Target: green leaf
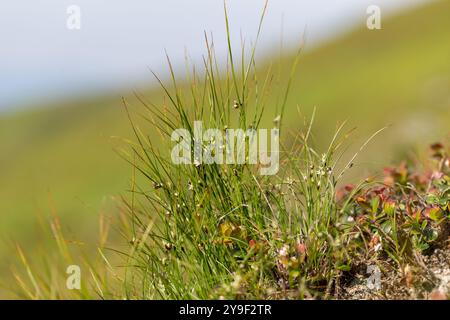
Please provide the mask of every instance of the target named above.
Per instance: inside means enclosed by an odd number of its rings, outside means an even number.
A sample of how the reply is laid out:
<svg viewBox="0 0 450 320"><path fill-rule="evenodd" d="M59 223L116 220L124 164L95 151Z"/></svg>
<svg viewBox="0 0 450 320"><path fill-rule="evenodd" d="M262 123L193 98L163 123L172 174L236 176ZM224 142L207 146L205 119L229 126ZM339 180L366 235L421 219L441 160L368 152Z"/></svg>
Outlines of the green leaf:
<svg viewBox="0 0 450 320"><path fill-rule="evenodd" d="M425 199L428 204L433 205L439 203L439 198L434 194L427 194Z"/></svg>
<svg viewBox="0 0 450 320"><path fill-rule="evenodd" d="M378 196L372 199L372 213L375 215L377 213L380 199L379 198Z"/></svg>
<svg viewBox="0 0 450 320"><path fill-rule="evenodd" d="M343 265L339 265L337 268L338 270L345 271L349 271L351 270L351 266L347 264L341 264Z"/></svg>
<svg viewBox="0 0 450 320"><path fill-rule="evenodd" d="M421 229L424 230L426 228L427 224L427 220L425 220L422 222Z"/></svg>
<svg viewBox="0 0 450 320"><path fill-rule="evenodd" d="M437 207L435 207L430 209L429 214L430 219L434 220L432 221L437 221L441 219L443 215L443 213L441 209Z"/></svg>

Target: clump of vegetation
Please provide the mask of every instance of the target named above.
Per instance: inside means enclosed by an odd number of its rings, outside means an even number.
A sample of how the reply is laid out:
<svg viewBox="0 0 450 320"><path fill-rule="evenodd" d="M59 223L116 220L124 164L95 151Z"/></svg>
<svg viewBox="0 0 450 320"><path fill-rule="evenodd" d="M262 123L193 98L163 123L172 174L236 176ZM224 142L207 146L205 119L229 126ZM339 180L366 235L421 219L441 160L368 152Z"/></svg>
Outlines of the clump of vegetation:
<svg viewBox="0 0 450 320"><path fill-rule="evenodd" d="M136 298L191 299L228 298L253 298L302 297L329 294L335 278L341 270L347 268L349 258L347 250L351 229L346 224L345 210L338 208L335 198L336 186L348 166L338 173L339 150L345 139L341 133L344 126L340 126L325 153L319 154L309 145L312 121L306 131L293 137L289 150L284 146L281 155L281 171L275 176L260 176L257 172L258 166L247 164L214 164L177 165L155 147L147 136L134 126L138 143L132 147L131 162L154 189L149 192L135 185L134 196L128 206L132 227L131 242L134 246L128 260L133 266L127 288L127 296ZM168 141L175 129L185 128L194 136L193 121L201 119L211 128L259 128L264 115L269 93L272 88L270 71L261 81L255 66L255 47L251 48L249 62L245 61L246 53L243 47L239 65L235 60L226 18L228 35L228 60L225 78L221 77L214 51L214 45L207 40L207 54L202 79L195 71L189 76L191 97L182 96L169 60L172 81L171 88L160 82L166 94L168 103L163 109L140 100L147 107L149 120ZM292 79L291 77L273 116L275 126L280 129ZM293 75L298 57L291 70Z"/></svg>
<svg viewBox="0 0 450 320"><path fill-rule="evenodd" d="M376 263L383 268L400 270L400 278L404 280L401 286L412 288L416 287L415 297L424 298L430 293L424 287L424 279L417 274L426 274L428 285L431 289L439 286L442 281L430 271L430 266L426 266L425 261L436 252L444 251L447 256L440 258L448 273L448 256L450 229L450 164L449 149L439 142L431 146L431 156L423 171L416 171L403 162L397 167L384 169L384 180L372 186L364 185L356 187L352 185L348 185L338 192L338 202L345 203L344 208L352 222L353 241L352 241L354 261L359 261L365 264ZM448 292L448 283L446 283L445 293L441 293L444 297Z"/></svg>
<svg viewBox="0 0 450 320"><path fill-rule="evenodd" d="M439 143L431 146L433 152L432 159L433 165L424 172L416 172L410 169L404 161L398 168L385 168L384 173L384 181L374 187L366 188L361 188L354 193L355 187L350 185L345 187L345 191L339 194L339 198L351 190L354 194L345 201L352 204L346 207L350 216L355 220L358 227L361 242L366 242L368 248L382 250L399 264L406 259L416 250L422 252L428 252L443 244L441 240L446 240L449 234L448 223L450 192L450 159L443 145Z"/></svg>

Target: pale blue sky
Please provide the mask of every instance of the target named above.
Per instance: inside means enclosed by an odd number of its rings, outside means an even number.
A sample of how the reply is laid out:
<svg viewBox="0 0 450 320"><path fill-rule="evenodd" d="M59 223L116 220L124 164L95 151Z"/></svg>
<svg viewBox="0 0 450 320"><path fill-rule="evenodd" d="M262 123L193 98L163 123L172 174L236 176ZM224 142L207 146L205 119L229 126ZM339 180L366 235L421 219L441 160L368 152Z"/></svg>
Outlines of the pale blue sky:
<svg viewBox="0 0 450 320"><path fill-rule="evenodd" d="M219 53L225 51L224 34L223 0L69 0L15 0L0 2L0 110L11 108L16 105L56 99L61 97L113 89L138 87L152 80L148 68L164 73L164 48L168 51L176 65L183 65L185 47L195 61L204 53L203 40L203 31L213 32L216 42L216 49ZM380 5L383 15L387 15L398 9L426 2L422 0L270 0L259 53L264 53L279 46L282 27L286 44L291 44L301 36L306 28L309 48L360 23L365 23L367 6L371 4ZM253 40L264 0L227 0L234 37L238 42L240 31L249 40ZM68 30L66 26L67 15L66 10L69 5L78 5L81 9L81 30Z"/></svg>

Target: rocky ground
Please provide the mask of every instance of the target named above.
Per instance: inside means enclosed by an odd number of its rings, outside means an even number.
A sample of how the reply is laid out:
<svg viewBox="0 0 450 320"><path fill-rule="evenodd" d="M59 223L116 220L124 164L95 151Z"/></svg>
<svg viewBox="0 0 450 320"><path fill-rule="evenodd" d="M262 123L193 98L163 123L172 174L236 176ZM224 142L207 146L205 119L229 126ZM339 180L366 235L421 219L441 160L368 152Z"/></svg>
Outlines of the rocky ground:
<svg viewBox="0 0 450 320"><path fill-rule="evenodd" d="M338 293L338 298L343 299L420 299L443 300L450 299L450 246L434 249L432 254L416 256L416 264L413 266L406 264L401 271L388 261L380 267L380 288L370 288L373 281L369 279L371 275L367 273L367 266L362 265L360 269L361 271L350 280L343 284Z"/></svg>

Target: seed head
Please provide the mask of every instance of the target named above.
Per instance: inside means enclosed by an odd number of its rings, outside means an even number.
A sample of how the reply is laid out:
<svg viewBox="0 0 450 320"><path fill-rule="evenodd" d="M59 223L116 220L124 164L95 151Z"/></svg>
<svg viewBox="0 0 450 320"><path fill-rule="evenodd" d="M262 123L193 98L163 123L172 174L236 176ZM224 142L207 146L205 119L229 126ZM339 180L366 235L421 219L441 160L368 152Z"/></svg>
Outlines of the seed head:
<svg viewBox="0 0 450 320"><path fill-rule="evenodd" d="M273 119L273 123L277 125L280 123L281 117L279 114L278 116Z"/></svg>
<svg viewBox="0 0 450 320"><path fill-rule="evenodd" d="M163 187L163 185L161 183L153 182L153 185L154 189L159 189Z"/></svg>

